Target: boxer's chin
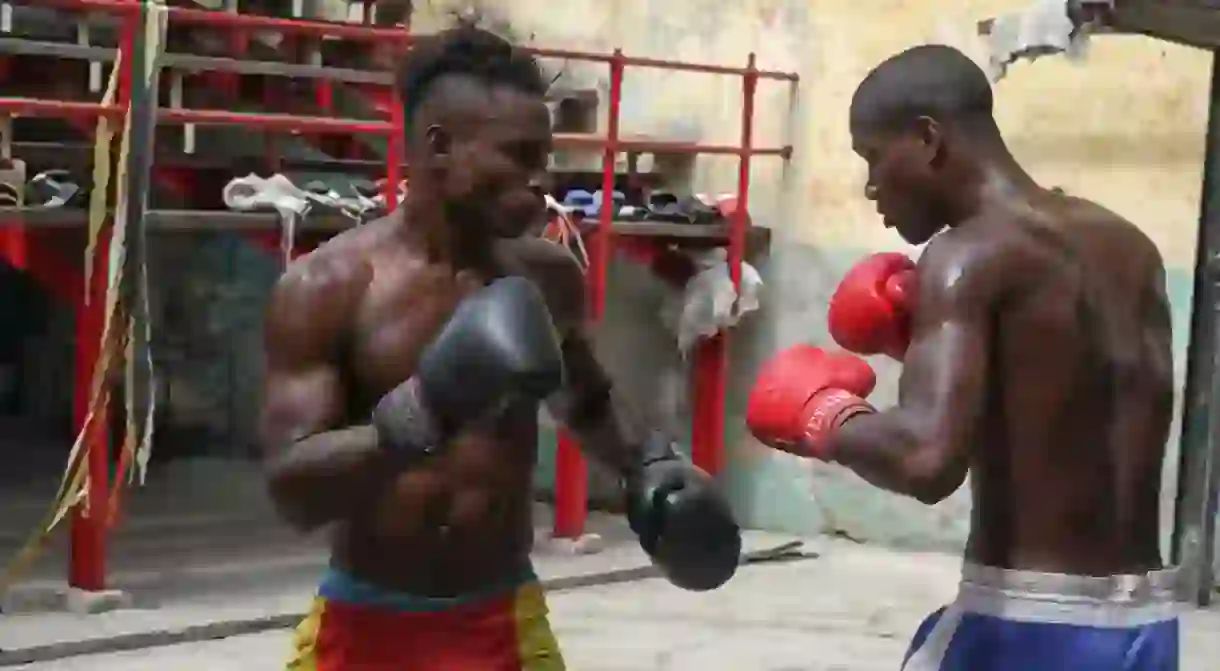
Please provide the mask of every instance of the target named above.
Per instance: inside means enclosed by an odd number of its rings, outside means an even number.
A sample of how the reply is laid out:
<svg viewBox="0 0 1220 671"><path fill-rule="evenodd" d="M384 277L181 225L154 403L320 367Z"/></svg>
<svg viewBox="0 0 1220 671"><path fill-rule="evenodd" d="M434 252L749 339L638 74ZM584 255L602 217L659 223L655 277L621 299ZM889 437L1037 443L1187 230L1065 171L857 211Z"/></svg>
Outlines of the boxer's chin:
<svg viewBox="0 0 1220 671"><path fill-rule="evenodd" d="M941 230L942 226L927 224L913 224L905 226L900 225L896 227L900 235L904 241L911 245L921 245L927 242Z"/></svg>

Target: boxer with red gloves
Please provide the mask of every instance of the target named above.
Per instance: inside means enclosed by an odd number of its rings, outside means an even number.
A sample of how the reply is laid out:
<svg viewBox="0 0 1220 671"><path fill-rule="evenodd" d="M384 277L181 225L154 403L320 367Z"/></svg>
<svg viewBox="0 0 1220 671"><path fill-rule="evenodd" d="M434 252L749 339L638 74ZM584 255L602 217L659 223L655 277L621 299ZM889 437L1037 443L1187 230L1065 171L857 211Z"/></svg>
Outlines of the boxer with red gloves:
<svg viewBox="0 0 1220 671"><path fill-rule="evenodd" d="M864 401L874 385L871 373L861 360L803 345L788 349L765 366L748 402L747 423L758 439L779 449L841 464L878 487L934 504L954 493L970 474L973 508L958 600L926 618L901 665L904 671L1110 671L1176 671L1179 666L1179 628L1174 601L1175 570L1165 570L1160 551L1161 469L1174 406L1172 333L1163 262L1155 245L1136 226L1097 204L1040 188L1009 152L994 118L988 77L970 58L948 46L921 46L896 55L874 69L854 93L850 113L853 148L868 165L865 193L886 225L913 245L928 243L916 266L900 255L879 253L849 271L830 302L829 330L839 345L863 354L883 353L903 360L896 405L875 411Z"/></svg>
<svg viewBox="0 0 1220 671"><path fill-rule="evenodd" d="M765 444L793 454L827 460L832 460L830 436L848 420L860 414L876 412L865 400L876 384L875 373L867 363L851 354L831 353L809 345L797 345L782 352L766 364L758 376L747 406L747 424L755 436Z"/></svg>
<svg viewBox="0 0 1220 671"><path fill-rule="evenodd" d="M879 253L868 257L854 266L846 275L831 298L828 311L828 325L832 338L843 348L861 355L885 354L901 362L910 343L911 307L914 295L915 263L905 255L898 253Z"/></svg>

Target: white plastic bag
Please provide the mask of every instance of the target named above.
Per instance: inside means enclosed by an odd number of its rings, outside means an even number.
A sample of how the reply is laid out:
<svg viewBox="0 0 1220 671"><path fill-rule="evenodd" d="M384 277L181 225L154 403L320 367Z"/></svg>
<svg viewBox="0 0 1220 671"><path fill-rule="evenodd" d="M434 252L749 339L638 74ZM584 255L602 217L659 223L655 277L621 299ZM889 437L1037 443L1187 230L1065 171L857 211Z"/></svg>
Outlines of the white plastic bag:
<svg viewBox="0 0 1220 671"><path fill-rule="evenodd" d="M726 249L714 249L692 257L699 269L685 287L683 292L668 299L662 309L662 321L676 335L679 349L685 357L699 338L712 336L722 329L736 325L745 314L757 310L760 304L759 297L763 284L757 270L747 263L742 262L740 294L735 290L729 274Z"/></svg>

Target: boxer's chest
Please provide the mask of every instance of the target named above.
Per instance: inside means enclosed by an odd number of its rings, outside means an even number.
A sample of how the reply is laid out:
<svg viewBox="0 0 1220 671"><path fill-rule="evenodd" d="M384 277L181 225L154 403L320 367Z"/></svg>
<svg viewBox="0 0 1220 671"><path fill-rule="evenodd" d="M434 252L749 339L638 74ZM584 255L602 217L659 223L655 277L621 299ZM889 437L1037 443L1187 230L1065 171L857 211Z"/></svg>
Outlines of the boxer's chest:
<svg viewBox="0 0 1220 671"><path fill-rule="evenodd" d="M365 405L369 408L385 393L413 375L422 353L437 336L463 299L486 285L487 279L473 272L463 271L456 274L442 270L387 267L379 269L357 312L356 324L347 343L351 391L356 411ZM508 270L515 275L523 275L536 280L549 303L553 303L541 278L534 278L527 267L515 267ZM557 326L563 329L562 319L556 318Z"/></svg>

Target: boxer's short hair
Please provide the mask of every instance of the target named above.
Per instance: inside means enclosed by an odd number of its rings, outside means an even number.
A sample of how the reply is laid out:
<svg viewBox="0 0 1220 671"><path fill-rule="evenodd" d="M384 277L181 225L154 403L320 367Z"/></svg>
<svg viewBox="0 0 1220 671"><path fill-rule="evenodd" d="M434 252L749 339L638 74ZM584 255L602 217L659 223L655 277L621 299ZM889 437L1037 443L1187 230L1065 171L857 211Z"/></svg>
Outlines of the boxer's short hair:
<svg viewBox="0 0 1220 671"><path fill-rule="evenodd" d="M873 69L858 87L851 102L850 121L852 131L886 130L897 131L907 128L921 117L928 117L942 123L962 122L968 124L983 122L993 125L993 97L990 83L983 70L961 51L944 45L920 45L906 50L889 58Z"/></svg>
<svg viewBox="0 0 1220 671"><path fill-rule="evenodd" d="M466 22L460 22L457 26L432 35L419 38L401 62L396 77L396 84L404 105L404 122L410 134L414 117L422 105L439 89L437 83L451 78L461 79L488 87L506 86L528 94L543 96L548 87L536 58L503 38Z"/></svg>

